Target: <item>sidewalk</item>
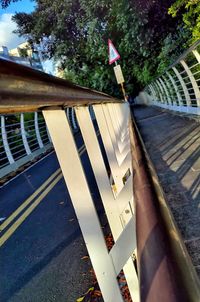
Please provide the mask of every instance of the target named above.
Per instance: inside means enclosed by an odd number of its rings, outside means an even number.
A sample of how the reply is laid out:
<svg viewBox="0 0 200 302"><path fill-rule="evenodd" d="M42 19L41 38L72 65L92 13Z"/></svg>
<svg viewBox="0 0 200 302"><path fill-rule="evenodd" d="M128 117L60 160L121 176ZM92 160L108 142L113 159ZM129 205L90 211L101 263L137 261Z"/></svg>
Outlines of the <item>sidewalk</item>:
<svg viewBox="0 0 200 302"><path fill-rule="evenodd" d="M155 167L170 207L183 238L197 272L200 278L200 117L198 122L196 118L194 119L179 116L155 107L149 107L141 106L139 107L134 107L134 114L139 128L149 154Z"/></svg>

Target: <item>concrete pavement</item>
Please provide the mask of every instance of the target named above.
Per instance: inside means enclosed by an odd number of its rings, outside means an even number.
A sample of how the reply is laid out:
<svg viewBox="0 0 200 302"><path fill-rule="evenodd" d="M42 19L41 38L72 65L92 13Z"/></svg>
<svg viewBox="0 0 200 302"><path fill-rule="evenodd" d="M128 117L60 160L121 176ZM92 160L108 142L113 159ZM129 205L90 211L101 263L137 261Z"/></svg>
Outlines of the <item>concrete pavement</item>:
<svg viewBox="0 0 200 302"><path fill-rule="evenodd" d="M138 126L146 146L148 152L154 165L166 196L167 200L180 231L197 272L200 277L200 117L194 119L182 117L177 114L162 110L156 107L134 106L134 113Z"/></svg>

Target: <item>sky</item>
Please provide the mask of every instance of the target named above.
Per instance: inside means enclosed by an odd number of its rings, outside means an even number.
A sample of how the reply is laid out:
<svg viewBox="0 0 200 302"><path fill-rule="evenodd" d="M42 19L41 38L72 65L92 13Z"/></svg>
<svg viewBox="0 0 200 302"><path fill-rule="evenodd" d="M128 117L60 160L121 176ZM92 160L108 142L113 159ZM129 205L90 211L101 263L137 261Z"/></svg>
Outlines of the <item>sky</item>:
<svg viewBox="0 0 200 302"><path fill-rule="evenodd" d="M16 28L16 24L11 20L12 16L17 12L24 12L29 13L33 11L34 9L35 3L34 1L26 0L22 0L14 3L11 3L7 9L2 9L0 6L0 46L7 46L9 50L10 49L17 47L17 45L25 41L23 40L25 39L19 37L15 34L13 32Z"/></svg>

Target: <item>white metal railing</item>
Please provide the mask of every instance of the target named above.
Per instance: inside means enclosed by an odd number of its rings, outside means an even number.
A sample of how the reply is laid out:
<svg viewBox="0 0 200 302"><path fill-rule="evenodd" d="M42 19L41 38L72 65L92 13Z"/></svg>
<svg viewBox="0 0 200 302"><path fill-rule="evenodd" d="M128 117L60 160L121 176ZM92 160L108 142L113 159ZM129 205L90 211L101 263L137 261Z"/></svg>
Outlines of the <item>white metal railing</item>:
<svg viewBox="0 0 200 302"><path fill-rule="evenodd" d="M103 296L104 301L109 301L122 302L123 300L117 281L117 276L123 268L125 274L130 293L133 301L139 301L139 288L137 275L132 257L136 246L135 223L134 215L133 196L132 163L131 159L129 131L130 112L128 104L110 103L112 104L100 104L92 106L95 113L91 114L91 110L86 106L75 107L76 116L94 174L113 237L115 241L113 248L108 252L102 231L86 178L81 161L69 123L67 116L64 110L48 110L43 112L52 140L61 168L79 223ZM95 114L97 122L109 165L110 174L108 173L101 150L93 122L93 115Z"/></svg>
<svg viewBox="0 0 200 302"><path fill-rule="evenodd" d="M1 115L0 140L0 177L3 177L8 174L16 170L23 165L32 160L41 154L52 148L51 140L43 117L41 113L39 115L36 111L35 113L23 113L16 115Z"/></svg>
<svg viewBox="0 0 200 302"><path fill-rule="evenodd" d="M5 176L10 173L17 170L21 166L34 159L39 155L49 150L53 147L52 145L50 136L44 119L42 114L37 112L32 113L27 113L23 113L16 115L1 115L0 136L0 178ZM74 108L67 108L66 110L71 127L75 132L78 131L78 126L76 118Z"/></svg>
<svg viewBox="0 0 200 302"><path fill-rule="evenodd" d="M136 100L137 103L145 103L155 105L163 108L170 109L177 111L200 115L200 40L187 51L162 75L154 81L147 86L142 93L140 93Z"/></svg>

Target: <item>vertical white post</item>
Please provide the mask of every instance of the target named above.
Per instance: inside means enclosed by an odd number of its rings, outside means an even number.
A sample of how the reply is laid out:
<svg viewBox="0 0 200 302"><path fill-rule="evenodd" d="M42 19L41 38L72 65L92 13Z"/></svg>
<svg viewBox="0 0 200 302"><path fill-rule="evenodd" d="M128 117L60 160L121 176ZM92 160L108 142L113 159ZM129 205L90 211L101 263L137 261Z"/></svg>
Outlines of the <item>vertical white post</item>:
<svg viewBox="0 0 200 302"><path fill-rule="evenodd" d="M192 51L198 62L200 65L200 55L197 50L194 50Z"/></svg>
<svg viewBox="0 0 200 302"><path fill-rule="evenodd" d="M2 137L4 149L7 157L10 164L13 164L15 162L10 149L8 142L6 130L5 123L5 117L3 116L1 116L1 127Z"/></svg>
<svg viewBox="0 0 200 302"><path fill-rule="evenodd" d="M173 78L169 72L167 70L166 74L171 82L173 86L176 93L177 98L178 102L179 107L182 103L182 99L176 84Z"/></svg>
<svg viewBox="0 0 200 302"><path fill-rule="evenodd" d="M75 117L75 113L74 108L71 108L72 112L71 110L72 122L72 123L74 130L77 130L77 125Z"/></svg>
<svg viewBox="0 0 200 302"><path fill-rule="evenodd" d="M152 86L151 84L148 86L150 90L153 97L153 100L156 101L157 99L157 97L155 91Z"/></svg>
<svg viewBox="0 0 200 302"><path fill-rule="evenodd" d="M40 148L43 148L44 146L40 135L38 121L38 114L36 111L34 114L34 119L35 131L37 140Z"/></svg>
<svg viewBox="0 0 200 302"><path fill-rule="evenodd" d="M72 201L89 254L105 302L110 302L112 301L119 302L123 301L116 278L116 273L110 256L108 253L105 242L96 212L91 196L78 153L65 112L62 110L46 111L43 112L57 155L62 171Z"/></svg>
<svg viewBox="0 0 200 302"><path fill-rule="evenodd" d="M128 204L132 199L133 194L132 187L132 181L130 180L131 184L128 188L132 190L121 192L117 198L115 199L112 193L106 169L95 132L93 125L91 121L88 109L85 107L77 107L76 110L78 120L82 134L88 154L93 170L99 190L102 200L107 216L115 242L119 237L123 230L123 228L120 217L121 211L121 203L123 203L123 207ZM129 288L130 293L133 301L139 301L139 295L138 280L137 276L132 259L130 257L123 269L124 269L125 274ZM128 247L124 246L124 252L128 248L129 242L127 242L127 246ZM135 241L135 235L133 230L133 238ZM133 219L132 214L129 220ZM96 114L96 108L97 104L94 108ZM123 250L120 251L123 253ZM130 237L130 241L132 240Z"/></svg>
<svg viewBox="0 0 200 302"><path fill-rule="evenodd" d="M47 126L46 124L46 129L48 138L50 143L52 143L51 137Z"/></svg>
<svg viewBox="0 0 200 302"><path fill-rule="evenodd" d="M21 113L20 118L20 123L21 131L22 139L25 150L28 156L29 154L30 156L31 152L28 142L26 135L26 133L24 123L24 115L25 114Z"/></svg>
<svg viewBox="0 0 200 302"><path fill-rule="evenodd" d="M176 75L182 87L185 97L187 106L190 106L191 104L190 96L188 92L187 88L184 81L183 81L182 77L176 68L177 67L172 67L172 69Z"/></svg>
<svg viewBox="0 0 200 302"><path fill-rule="evenodd" d="M196 81L191 71L188 66L184 60L181 60L180 63L184 68L192 85L195 95L197 104L197 106L200 106L200 91Z"/></svg>
<svg viewBox="0 0 200 302"><path fill-rule="evenodd" d="M158 86L156 82L154 81L152 84L153 88L155 89L156 93L158 96L158 100L162 103L163 102L161 94L158 88Z"/></svg>
<svg viewBox="0 0 200 302"><path fill-rule="evenodd" d="M161 102L163 103L167 103L165 101L164 92L162 87L159 81L157 80L155 81L158 87L158 89L160 92Z"/></svg>
<svg viewBox="0 0 200 302"><path fill-rule="evenodd" d="M118 192L122 189L123 185L122 177L123 177L126 171L125 170L121 171L117 159L112 142L108 129L107 125L102 106L101 104L97 105L93 105L93 107L95 114L100 133L107 156L110 166L113 178L116 186L117 192Z"/></svg>
<svg viewBox="0 0 200 302"><path fill-rule="evenodd" d="M112 109L113 109L113 104L108 104L107 107L108 110L107 115L108 113L107 117L109 117L111 125L112 125L114 131L116 144L118 145L119 152L122 153L124 149L124 144L122 142L120 130L117 124L116 119L116 115L115 117L114 113Z"/></svg>
<svg viewBox="0 0 200 302"><path fill-rule="evenodd" d="M172 101L170 95L168 91L168 89L165 83L164 84L164 79L163 81L161 77L157 80L159 80L161 85L163 88L164 89L167 102L167 103L171 103L172 105Z"/></svg>
<svg viewBox="0 0 200 302"><path fill-rule="evenodd" d="M102 106L104 113L105 118L107 123L107 125L112 142L118 162L119 165L121 165L122 161L123 161L127 154L127 150L123 150L122 153L119 147L118 142L116 135L115 128L114 130L113 122L110 115L107 105L107 104L104 105L102 105Z"/></svg>

